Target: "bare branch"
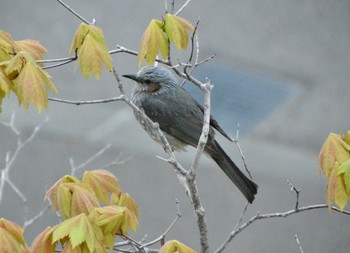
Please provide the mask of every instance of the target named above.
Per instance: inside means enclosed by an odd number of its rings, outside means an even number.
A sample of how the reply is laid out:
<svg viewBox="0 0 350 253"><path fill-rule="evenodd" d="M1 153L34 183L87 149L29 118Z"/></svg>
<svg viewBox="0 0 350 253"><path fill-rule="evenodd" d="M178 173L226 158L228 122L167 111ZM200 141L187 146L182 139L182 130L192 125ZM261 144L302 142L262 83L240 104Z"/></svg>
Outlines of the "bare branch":
<svg viewBox="0 0 350 253"><path fill-rule="evenodd" d="M31 225L45 214L45 213L48 209L49 211L50 205L46 205L41 211L34 216L28 220L25 220L23 226L24 230L25 229L29 226Z"/></svg>
<svg viewBox="0 0 350 253"><path fill-rule="evenodd" d="M300 253L303 253L304 252L298 238L297 234L295 234L295 239L300 251Z"/></svg>
<svg viewBox="0 0 350 253"><path fill-rule="evenodd" d="M16 128L14 124L15 120L15 115L14 110L11 114L11 117L10 122L4 122L0 121L0 125L1 124L5 126L9 127L16 136L19 136L20 134L19 130Z"/></svg>
<svg viewBox="0 0 350 253"><path fill-rule="evenodd" d="M224 250L232 240L235 237L244 230L252 224L257 221L260 220L276 218L285 218L294 214L307 211L318 209L323 209L328 208L328 204L316 204L298 208L297 210L295 209L284 212L278 212L274 213L262 214L259 213L246 222L236 229L232 231L228 237L224 242L215 252L215 253L219 253L224 251ZM342 211L338 208L334 206L330 207L330 209L331 209L342 214L349 215L350 215L350 212L346 211Z"/></svg>
<svg viewBox="0 0 350 253"><path fill-rule="evenodd" d="M248 208L249 204L249 202L247 202L245 206L244 210L243 210L239 220L236 225L234 229L235 230L240 226L243 220L245 214Z"/></svg>
<svg viewBox="0 0 350 253"><path fill-rule="evenodd" d="M82 21L87 24L92 25L96 24L95 23L95 19L94 18L92 22L90 22L88 21L78 13L66 4L61 0L56 0L62 5L69 11L77 17Z"/></svg>
<svg viewBox="0 0 350 253"><path fill-rule="evenodd" d="M68 59L59 63L48 66L45 66L41 68L43 69L49 69L59 67L65 65L74 61L77 60L77 56L69 58ZM50 61L52 60L47 60Z"/></svg>
<svg viewBox="0 0 350 253"><path fill-rule="evenodd" d="M195 157L192 163L190 173L191 173L193 177L195 177L199 163L201 156L203 153L207 141L210 125L210 95L212 87L212 86L208 80L204 85L204 114L202 131L197 147L197 149Z"/></svg>
<svg viewBox="0 0 350 253"><path fill-rule="evenodd" d="M180 201L176 200L177 210L177 214L174 220L173 221L169 226L160 236L153 240L147 243L143 244L144 247L147 247L163 241L161 244L162 245L164 244L164 241L165 237L177 222L181 217L180 207L179 202Z"/></svg>
<svg viewBox="0 0 350 253"><path fill-rule="evenodd" d="M109 98L104 99L88 100L80 100L82 101L70 100L56 98L50 97L49 96L48 100L57 102L62 103L77 105L77 106L82 105L87 105L104 103L108 103L118 101L122 101L124 100L124 96L122 94L121 96Z"/></svg>
<svg viewBox="0 0 350 253"><path fill-rule="evenodd" d="M0 204L2 200L3 191L5 182L7 182L10 186L22 200L26 205L27 200L23 193L19 190L17 186L13 183L9 177L9 172L12 167L13 164L20 152L24 147L34 139L38 132L41 128L48 120L48 118L47 118L37 126L34 129L32 133L26 140L22 142L20 138L20 134L18 131L19 135L16 149L12 155L12 157L9 151L6 156L6 163L5 168L3 168L1 172L0 193ZM14 126L14 123L10 123L11 130Z"/></svg>
<svg viewBox="0 0 350 253"><path fill-rule="evenodd" d="M296 189L296 187L292 184L291 183L288 179L287 182L288 183L290 187L290 188L291 193L293 190L296 194L296 200L295 209L297 210L299 206L299 196L301 189Z"/></svg>
<svg viewBox="0 0 350 253"><path fill-rule="evenodd" d="M179 10L173 15L178 16L189 3L191 0L187 0L179 9Z"/></svg>
<svg viewBox="0 0 350 253"><path fill-rule="evenodd" d="M111 144L107 144L105 147L100 150L90 157L85 161L77 166L75 166L72 158L70 158L71 170L71 175L73 175L74 176L77 171L85 167L90 163L94 161L95 159L99 157L107 150L111 147Z"/></svg>
<svg viewBox="0 0 350 253"><path fill-rule="evenodd" d="M238 139L239 141L239 122L237 125L236 137L235 139L229 138L232 142L233 141L238 149L243 163L246 171L251 179L252 179L252 176L250 171L247 165L245 157L243 153L243 151L240 145Z"/></svg>

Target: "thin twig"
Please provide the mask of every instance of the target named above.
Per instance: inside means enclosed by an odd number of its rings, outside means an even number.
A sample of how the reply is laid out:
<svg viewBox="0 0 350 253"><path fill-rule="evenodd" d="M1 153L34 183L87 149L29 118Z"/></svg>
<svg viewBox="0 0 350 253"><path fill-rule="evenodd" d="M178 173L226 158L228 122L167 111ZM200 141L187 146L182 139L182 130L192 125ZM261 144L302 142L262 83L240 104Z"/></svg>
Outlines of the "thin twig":
<svg viewBox="0 0 350 253"><path fill-rule="evenodd" d="M155 244L159 242L164 241L165 236L166 236L173 227L181 217L180 207L179 202L180 201L176 200L177 209L177 213L175 219L173 221L163 233L155 239L151 241L144 244L142 245L145 247L147 247ZM163 245L162 242L161 245Z"/></svg>
<svg viewBox="0 0 350 253"><path fill-rule="evenodd" d="M244 230L252 224L257 221L260 220L276 218L285 218L291 215L301 212L309 211L311 210L328 208L328 204L320 204L316 205L312 205L301 207L296 210L295 209L284 212L278 212L274 213L262 214L259 213L243 224L238 228L232 231L228 237L224 242L215 252L215 253L219 253L223 252L228 245L232 240L235 237ZM329 208L335 211L346 215L350 215L350 212L346 211L342 211L338 208L333 206Z"/></svg>
<svg viewBox="0 0 350 253"><path fill-rule="evenodd" d="M104 99L88 100L83 100L79 101L75 100L70 100L56 98L50 97L49 96L48 100L57 102L62 103L77 105L77 106L82 105L89 105L94 104L107 103L124 100L124 96L120 96L109 98Z"/></svg>
<svg viewBox="0 0 350 253"><path fill-rule="evenodd" d="M31 225L45 214L45 213L48 209L49 211L50 205L46 205L43 209L34 216L28 220L25 220L23 226L24 229Z"/></svg>
<svg viewBox="0 0 350 253"><path fill-rule="evenodd" d="M61 62L65 62L71 60L76 60L77 57L75 56L71 57L59 58L54 59L50 59L36 60L36 63L50 63Z"/></svg>
<svg viewBox="0 0 350 253"><path fill-rule="evenodd" d="M77 17L82 21L87 24L91 25L95 24L95 19L93 19L93 22L90 22L88 21L82 16L74 10L61 0L56 0L62 5L69 11Z"/></svg>
<svg viewBox="0 0 350 253"><path fill-rule="evenodd" d="M243 151L240 145L238 139L239 141L239 122L237 125L236 138L234 139L230 138L230 140L234 142L237 148L238 149L243 163L246 171L251 179L252 179L252 176L250 171L247 165L245 157L243 153Z"/></svg>
<svg viewBox="0 0 350 253"><path fill-rule="evenodd" d="M300 253L303 253L304 252L302 247L299 241L299 239L296 233L295 235L295 239L300 251Z"/></svg>
<svg viewBox="0 0 350 253"><path fill-rule="evenodd" d="M67 64L72 62L76 60L78 58L73 58L66 60L66 61L51 65L47 66L43 66L42 69L49 69L59 67Z"/></svg>
<svg viewBox="0 0 350 253"><path fill-rule="evenodd" d="M171 7L171 13L173 14L175 10L175 0L172 0Z"/></svg>
<svg viewBox="0 0 350 253"><path fill-rule="evenodd" d="M94 161L95 159L99 157L107 151L111 146L111 144L107 144L104 148L100 149L100 150L90 157L85 161L77 166L74 166L74 163L72 158L70 158L71 168L71 175L75 175L77 171L85 167L90 163Z"/></svg>
<svg viewBox="0 0 350 253"><path fill-rule="evenodd" d="M193 160L191 167L190 174L191 172L193 177L197 174L197 170L201 156L203 153L208 137L210 125L210 95L212 87L212 86L208 80L205 84L204 95L204 114L202 130L197 147L197 149L195 157Z"/></svg>
<svg viewBox="0 0 350 253"><path fill-rule="evenodd" d="M179 9L179 10L173 15L178 16L189 3L191 0L187 0Z"/></svg>
<svg viewBox="0 0 350 253"><path fill-rule="evenodd" d="M248 208L249 204L248 200L245 206L244 210L243 210L239 220L236 225L234 229L235 230L240 226L243 220L245 214Z"/></svg>
<svg viewBox="0 0 350 253"><path fill-rule="evenodd" d="M299 196L301 189L297 189L288 179L287 182L288 183L290 187L290 191L292 192L293 190L296 194L296 199L295 210L298 210L299 204Z"/></svg>
<svg viewBox="0 0 350 253"><path fill-rule="evenodd" d="M3 168L1 173L0 192L0 204L1 202L3 193L4 183L7 182L16 193L23 201L25 203L28 201L24 195L10 179L9 176L9 172L14 162L22 149L30 142L34 139L38 132L44 124L48 121L48 117L43 121L39 124L39 125L35 127L32 133L25 141L21 141L19 136L16 149L12 155L11 157L10 152L7 153L6 160L6 164L4 170Z"/></svg>

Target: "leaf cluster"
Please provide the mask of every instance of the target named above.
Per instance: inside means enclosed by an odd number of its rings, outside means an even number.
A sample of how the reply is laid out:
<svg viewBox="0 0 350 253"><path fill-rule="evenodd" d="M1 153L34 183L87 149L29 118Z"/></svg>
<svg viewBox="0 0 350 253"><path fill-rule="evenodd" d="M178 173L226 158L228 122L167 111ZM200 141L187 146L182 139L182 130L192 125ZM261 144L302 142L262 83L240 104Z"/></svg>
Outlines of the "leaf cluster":
<svg viewBox="0 0 350 253"><path fill-rule="evenodd" d="M60 214L63 219L61 223L46 228L34 239L30 248L27 245L23 235L24 229L18 225L2 218L0 220L0 252L37 253L52 253L56 252L56 248L60 245L64 253L76 252L85 253L108 253L108 249L113 249L116 236L127 236L129 230L136 232L138 224L139 210L135 201L129 194L122 192L117 178L108 171L99 169L84 172L82 179L67 175L58 180L48 191L45 198L50 200L53 210ZM193 253L194 251L185 245L175 240L164 243L159 252L164 252Z"/></svg>
<svg viewBox="0 0 350 253"><path fill-rule="evenodd" d="M32 253L51 252L55 252L56 244L61 243L64 252L96 252L107 252L107 248L113 248L115 235L127 235L128 228L135 232L137 228L139 211L135 202L127 193L122 193L117 178L111 173L105 170L94 170L85 172L81 180L73 176L68 175L61 178L50 188L45 197L51 201L53 210L59 212L64 221L53 227L49 227L42 232L34 241L32 245Z"/></svg>
<svg viewBox="0 0 350 253"><path fill-rule="evenodd" d="M14 93L17 97L19 104L23 104L26 110L31 102L37 109L40 113L43 107L47 108L48 102L47 88L50 88L53 92L57 93L57 90L52 82L49 74L41 68L41 65L36 63L37 60L41 60L43 54L48 51L41 45L39 41L30 39L18 41L14 41L10 35L0 29L0 113L1 111L1 103L4 97L9 95L10 93Z"/></svg>
<svg viewBox="0 0 350 253"><path fill-rule="evenodd" d="M87 80L91 73L98 81L102 72L103 65L105 65L108 70L112 71L113 68L111 55L109 54L103 34L102 29L96 26L83 23L81 23L76 32L70 49L70 55L76 52L78 56L78 62L80 64L80 68L83 75Z"/></svg>
<svg viewBox="0 0 350 253"><path fill-rule="evenodd" d="M194 28L191 23L186 20L182 18L168 13L169 14L164 15L162 21L155 19L151 20L142 37L140 43L140 47L138 55L138 62L139 68L141 65L144 58L149 66L153 64L159 52L164 60L168 57L171 42L175 43L177 49L181 49L186 50L188 46L188 31L194 32Z"/></svg>
<svg viewBox="0 0 350 253"><path fill-rule="evenodd" d="M344 209L350 197L350 130L343 136L339 134L332 133L328 136L321 149L319 156L319 170L322 170L325 175L327 180L326 191L326 199L330 208L334 201L342 211Z"/></svg>

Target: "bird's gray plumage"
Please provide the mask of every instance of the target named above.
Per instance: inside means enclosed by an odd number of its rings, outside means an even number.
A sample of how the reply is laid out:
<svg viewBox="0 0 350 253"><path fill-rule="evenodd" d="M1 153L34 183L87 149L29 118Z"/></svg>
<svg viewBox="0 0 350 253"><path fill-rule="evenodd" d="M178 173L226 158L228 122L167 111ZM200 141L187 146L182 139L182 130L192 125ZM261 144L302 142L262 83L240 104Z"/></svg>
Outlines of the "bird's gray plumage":
<svg viewBox="0 0 350 253"><path fill-rule="evenodd" d="M171 146L176 150L182 149L188 145L196 147L202 131L204 112L203 107L184 89L178 85L178 81L168 69L157 67L150 68L144 67L135 75L123 75L126 77L135 80L137 84L134 89L131 97L133 102L153 121L158 123L160 128L165 134ZM215 135L214 128L227 138L230 139L214 118L211 115L209 133L205 151L219 166L241 191L250 203L254 200L254 196L257 192L257 185L244 175L224 151L215 139ZM147 132L151 133L142 123L142 121L136 113L136 118L143 126ZM153 135L152 137L159 142Z"/></svg>

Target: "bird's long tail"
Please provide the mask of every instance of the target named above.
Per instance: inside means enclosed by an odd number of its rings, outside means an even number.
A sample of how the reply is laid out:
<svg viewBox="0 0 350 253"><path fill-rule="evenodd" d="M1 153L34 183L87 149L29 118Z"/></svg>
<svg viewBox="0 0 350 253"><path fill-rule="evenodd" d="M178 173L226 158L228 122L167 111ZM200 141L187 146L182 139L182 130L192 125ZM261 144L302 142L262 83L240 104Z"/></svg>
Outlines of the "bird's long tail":
<svg viewBox="0 0 350 253"><path fill-rule="evenodd" d="M257 190L258 186L244 174L242 172L235 164L230 158L216 141L215 141L214 145L210 145L214 148L217 149L215 153L221 155L210 155L223 171L231 180L238 188L246 198L250 204L251 203L252 203L255 197L254 196L257 192Z"/></svg>

